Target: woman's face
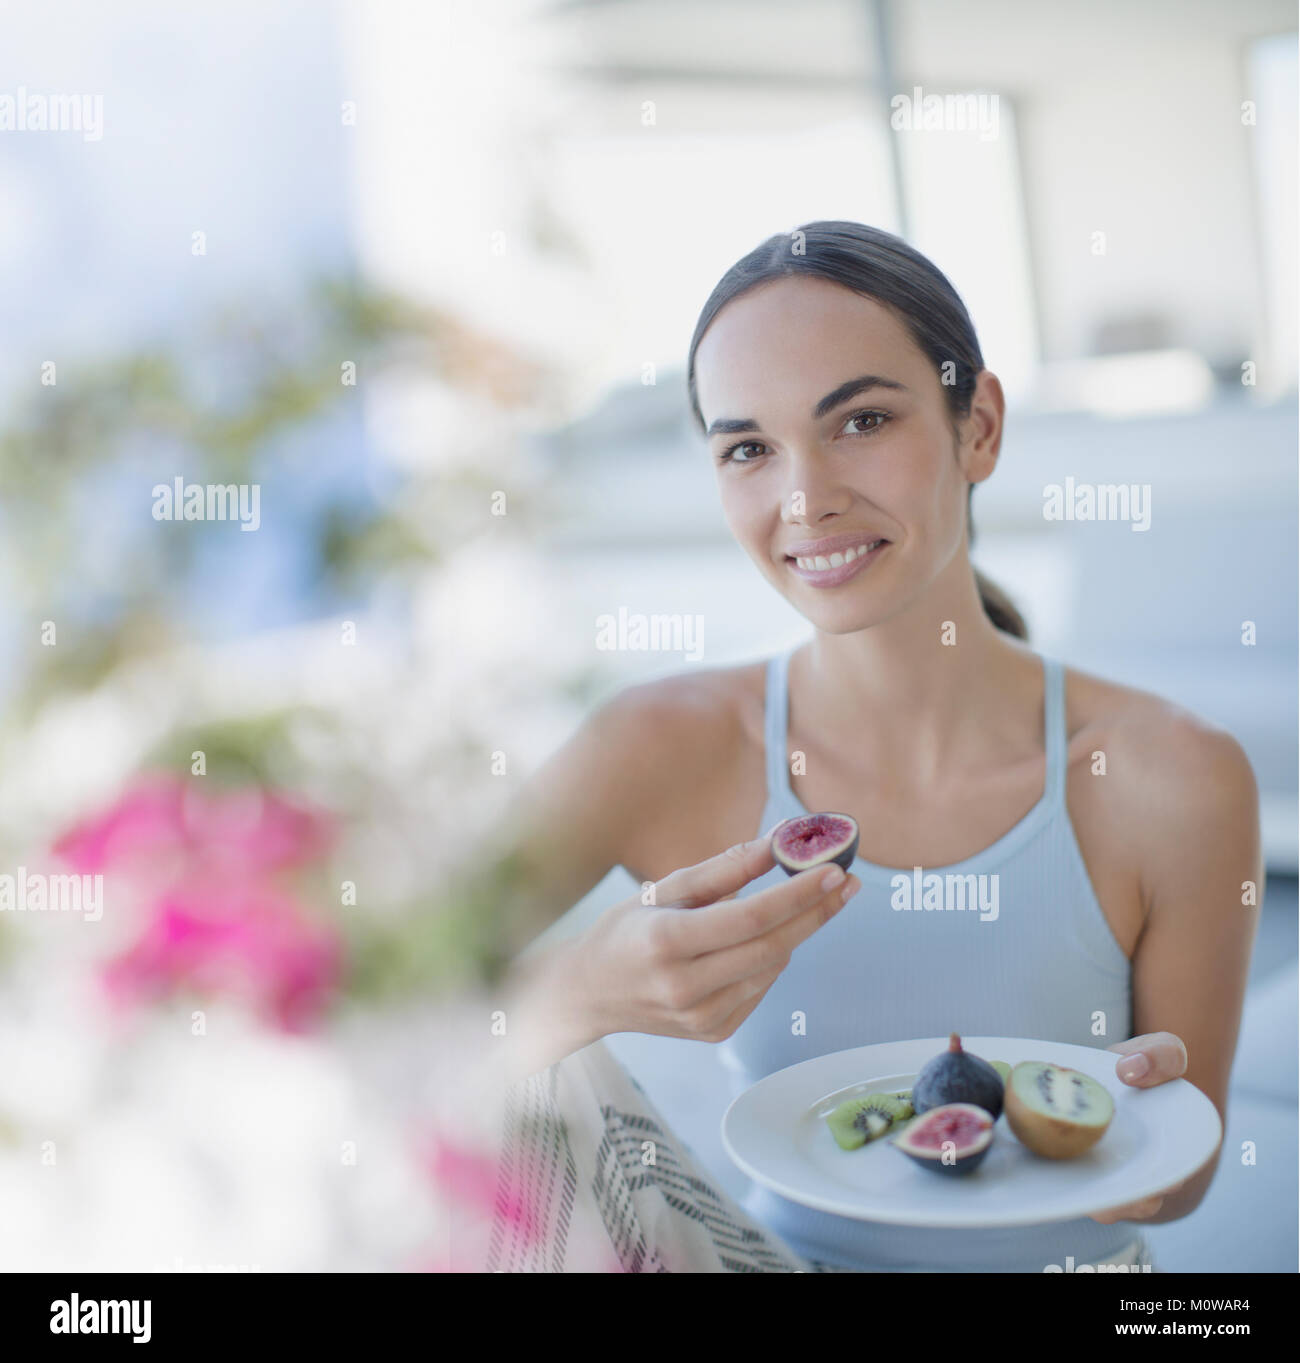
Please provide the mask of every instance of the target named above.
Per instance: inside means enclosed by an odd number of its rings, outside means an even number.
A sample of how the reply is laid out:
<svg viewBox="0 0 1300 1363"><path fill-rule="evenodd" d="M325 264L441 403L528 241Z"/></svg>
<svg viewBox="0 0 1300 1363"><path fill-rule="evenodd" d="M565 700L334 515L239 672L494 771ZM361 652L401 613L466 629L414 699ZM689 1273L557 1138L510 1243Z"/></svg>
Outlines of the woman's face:
<svg viewBox="0 0 1300 1363"><path fill-rule="evenodd" d="M696 351L697 392L728 526L770 582L816 627L832 634L861 630L896 615L918 599L948 569L966 571L965 527L968 486L992 472L1000 439L1002 400L996 378L984 371L959 443L954 437L939 375L899 320L884 306L824 279L790 276L757 287L726 304L710 325Z"/></svg>

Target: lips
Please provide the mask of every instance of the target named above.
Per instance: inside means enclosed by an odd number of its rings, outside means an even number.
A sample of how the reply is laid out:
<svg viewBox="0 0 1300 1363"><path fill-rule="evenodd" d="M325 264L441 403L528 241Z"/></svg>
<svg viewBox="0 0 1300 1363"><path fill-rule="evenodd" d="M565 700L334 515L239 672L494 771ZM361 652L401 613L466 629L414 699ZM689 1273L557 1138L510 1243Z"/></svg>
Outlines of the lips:
<svg viewBox="0 0 1300 1363"><path fill-rule="evenodd" d="M860 536L839 536L833 540L814 541L809 544L793 545L786 559L793 571L811 586L836 587L854 577L886 551L891 542L882 537L868 540Z"/></svg>
<svg viewBox="0 0 1300 1363"><path fill-rule="evenodd" d="M888 542L882 537L866 541L850 542L834 548L831 541L824 541L814 546L797 546L801 552L790 552L787 556L795 561L798 567L806 572L820 572L841 567L865 556Z"/></svg>

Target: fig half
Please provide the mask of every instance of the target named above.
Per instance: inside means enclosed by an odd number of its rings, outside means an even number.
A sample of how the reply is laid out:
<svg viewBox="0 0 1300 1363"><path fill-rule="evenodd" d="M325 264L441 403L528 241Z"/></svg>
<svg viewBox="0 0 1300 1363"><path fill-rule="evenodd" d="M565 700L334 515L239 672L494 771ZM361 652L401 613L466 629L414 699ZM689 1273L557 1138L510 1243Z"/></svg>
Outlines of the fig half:
<svg viewBox="0 0 1300 1363"><path fill-rule="evenodd" d="M822 864L837 864L847 872L851 869L859 842L859 827L854 819L841 813L823 812L788 819L777 827L770 836L774 859L790 877Z"/></svg>
<svg viewBox="0 0 1300 1363"><path fill-rule="evenodd" d="M983 1161L992 1145L995 1121L987 1110L975 1104L954 1103L931 1109L913 1121L892 1140L893 1145L920 1165L935 1172L959 1175L970 1174Z"/></svg>
<svg viewBox="0 0 1300 1363"><path fill-rule="evenodd" d="M1028 1149L1047 1159L1071 1159L1087 1151L1102 1138L1114 1114L1114 1102L1104 1086L1082 1072L1044 1062L1027 1061L1015 1065L1005 1088L1005 1116L1014 1134Z"/></svg>

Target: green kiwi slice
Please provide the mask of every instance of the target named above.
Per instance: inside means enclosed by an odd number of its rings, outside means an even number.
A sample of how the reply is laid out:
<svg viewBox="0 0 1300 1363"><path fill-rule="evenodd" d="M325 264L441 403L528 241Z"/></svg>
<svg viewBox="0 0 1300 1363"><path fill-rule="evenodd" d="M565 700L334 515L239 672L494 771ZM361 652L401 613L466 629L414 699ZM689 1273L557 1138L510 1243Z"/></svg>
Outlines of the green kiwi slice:
<svg viewBox="0 0 1300 1363"><path fill-rule="evenodd" d="M825 1119L832 1135L842 1150L854 1150L880 1137L912 1114L911 1104L898 1095L875 1093L841 1102Z"/></svg>

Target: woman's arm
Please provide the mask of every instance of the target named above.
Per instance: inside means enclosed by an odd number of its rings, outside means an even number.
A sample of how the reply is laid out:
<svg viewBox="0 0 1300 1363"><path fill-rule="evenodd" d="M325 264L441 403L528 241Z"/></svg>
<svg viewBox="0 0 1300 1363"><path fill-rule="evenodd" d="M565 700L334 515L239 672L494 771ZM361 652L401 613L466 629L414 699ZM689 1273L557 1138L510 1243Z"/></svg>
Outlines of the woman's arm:
<svg viewBox="0 0 1300 1363"><path fill-rule="evenodd" d="M1148 1058L1147 1071L1136 1075L1124 1060L1116 1062L1120 1078L1141 1088L1182 1075L1210 1098L1226 1126L1227 1094L1264 882L1260 843L1258 792L1253 772L1242 748L1231 736L1181 712L1144 732L1123 759L1134 779L1124 782L1132 817L1143 831L1142 893L1146 919L1132 959L1134 1042L1112 1048L1127 1054L1141 1050ZM1176 1220L1196 1209L1213 1179L1219 1153L1202 1170L1152 1206L1116 1209L1103 1219ZM1187 1057L1183 1069L1179 1040Z"/></svg>
<svg viewBox="0 0 1300 1363"><path fill-rule="evenodd" d="M506 822L510 832L503 858L510 865L512 910L499 925L503 955L515 956L595 887L612 869L628 862L637 827L663 798L659 788L674 745L672 716L651 683L624 689L586 717L576 732L535 771L516 798ZM653 761L649 748L652 735L660 746L661 762Z"/></svg>
<svg viewBox="0 0 1300 1363"><path fill-rule="evenodd" d="M491 902L510 901L492 955L510 963L493 988L493 1009L505 1016L504 1044L489 1048L507 1081L533 1073L612 1032L632 1031L713 1042L728 1037L761 1000L800 943L838 912L860 885L838 868L819 867L736 900L741 890L774 867L769 840L752 836L762 784L749 809L719 808L718 791L734 787L733 766L743 754L742 732L709 690L709 679L671 678L626 690L595 714L532 780L517 805L509 854L509 891ZM615 866L623 865L653 892L639 890L575 934L514 955Z"/></svg>
<svg viewBox="0 0 1300 1363"><path fill-rule="evenodd" d="M521 950L600 882L613 867L622 866L638 881L657 878L668 870L699 863L726 847L753 837L762 809L762 755L753 753L735 699L737 683L725 669L670 676L626 688L599 707L527 783L508 822L512 830L510 854L520 886L517 921L507 925L509 952ZM751 800L735 799L736 790L752 792Z"/></svg>
<svg viewBox="0 0 1300 1363"><path fill-rule="evenodd" d="M464 896L477 933L488 935L480 953L495 979L496 1002L508 1018L512 1040L506 1064L511 1073L530 1073L596 1039L587 1015L591 1008L578 987L585 974L581 936L536 946L536 939L581 900L615 867L624 862L634 820L655 802L654 775L660 768L643 754L648 733L657 731L661 745L672 748L671 717L655 699L659 691L653 683L624 689L587 716L576 731L528 779L502 822L507 834L475 860L471 891Z"/></svg>

